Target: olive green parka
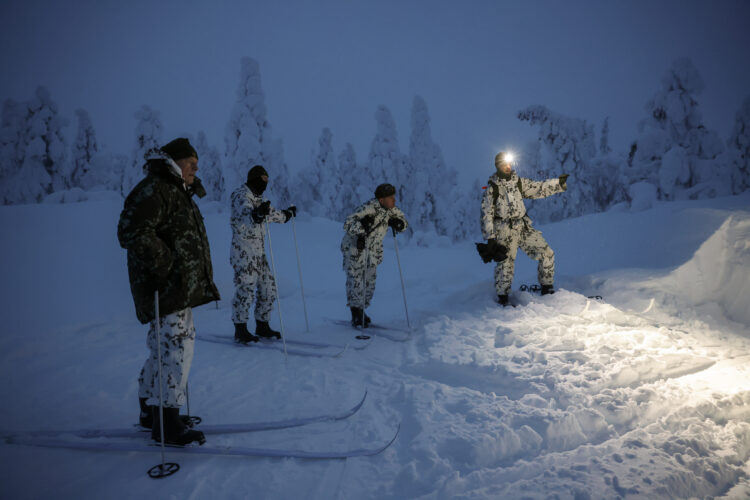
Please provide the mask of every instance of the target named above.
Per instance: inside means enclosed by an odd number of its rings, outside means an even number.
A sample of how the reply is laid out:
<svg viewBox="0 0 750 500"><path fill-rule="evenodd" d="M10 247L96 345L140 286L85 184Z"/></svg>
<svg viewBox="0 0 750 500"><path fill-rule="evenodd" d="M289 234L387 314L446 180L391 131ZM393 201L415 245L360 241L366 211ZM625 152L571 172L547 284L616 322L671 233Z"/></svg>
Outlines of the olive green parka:
<svg viewBox="0 0 750 500"><path fill-rule="evenodd" d="M214 282L209 246L202 215L192 196L206 196L199 178L190 186L185 185L177 166L171 158L158 149L149 151L145 168L147 176L135 186L125 201L118 225L118 237L120 244L127 252L129 279L137 317L142 324L154 320L154 291L159 288L159 314L163 316L190 307L195 307L221 298Z"/></svg>

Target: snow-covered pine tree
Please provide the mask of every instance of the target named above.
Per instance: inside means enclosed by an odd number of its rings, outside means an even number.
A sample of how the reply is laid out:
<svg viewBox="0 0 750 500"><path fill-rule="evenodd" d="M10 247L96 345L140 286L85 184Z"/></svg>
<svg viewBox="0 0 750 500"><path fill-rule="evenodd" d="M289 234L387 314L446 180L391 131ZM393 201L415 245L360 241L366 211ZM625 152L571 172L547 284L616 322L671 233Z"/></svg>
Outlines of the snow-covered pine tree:
<svg viewBox="0 0 750 500"><path fill-rule="evenodd" d="M596 153L594 138L593 127L584 120L569 117L553 112L544 106L537 105L527 107L518 113L518 119L540 127L538 137L543 146L540 150L541 158L536 172L527 173L523 165L519 165L519 175L541 180L557 177L565 172L570 175L566 196L554 196L538 202L532 201L528 203L529 211L538 222L547 222L598 211L602 208L597 205L593 195L594 188L591 183L590 164Z"/></svg>
<svg viewBox="0 0 750 500"><path fill-rule="evenodd" d="M372 198L376 187L380 184L388 182L394 185L398 189L397 198L402 201L403 175L405 160L399 149L396 127L390 111L385 105L379 105L375 113L375 117L377 125L377 130L372 142L368 158L368 168L364 170L356 193L362 202Z"/></svg>
<svg viewBox="0 0 750 500"><path fill-rule="evenodd" d="M342 182L341 187L338 191L336 205L338 208L338 214L332 219L342 221L356 209L366 199L360 199L357 193L357 188L360 184L361 173L357 166L356 155L354 148L350 143L346 143L338 158L339 175Z"/></svg>
<svg viewBox="0 0 750 500"><path fill-rule="evenodd" d="M704 89L704 83L698 71L689 58L681 58L674 61L663 77L656 93L645 105L647 115L639 124L639 135L632 152L628 177L631 183L641 181L649 182L658 187L658 196L663 199L674 199L698 195L699 189L690 189L698 184L712 180L714 160L723 152L723 144L716 133L705 128L698 105L697 98Z"/></svg>
<svg viewBox="0 0 750 500"><path fill-rule="evenodd" d="M204 131L199 131L194 146L199 158L199 170L198 175L202 182L207 192L206 201L220 201L224 192L223 176L221 158L218 149L209 145Z"/></svg>
<svg viewBox="0 0 750 500"><path fill-rule="evenodd" d="M96 135L89 113L83 109L80 108L75 111L78 122L78 127L76 137L72 146L72 162L71 185L86 190L98 184L95 173L91 170L95 157L99 151L99 146L97 142Z"/></svg>
<svg viewBox="0 0 750 500"><path fill-rule="evenodd" d="M288 168L284 160L282 141L272 139L271 126L267 119L264 93L262 89L259 63L250 57L242 57L241 62L240 77L237 92L237 99L232 110L225 137L224 192L227 200L233 190L246 181L247 172L255 165L263 165L269 173L269 194L273 196L275 205L282 206L290 201L290 181Z"/></svg>
<svg viewBox="0 0 750 500"><path fill-rule="evenodd" d="M159 116L159 112L144 104L135 114L136 121L135 136L135 144L132 151L130 164L123 173L121 187L123 196L126 196L139 181L144 178L145 174L143 168L145 164L144 154L150 149L162 146L162 132L163 128Z"/></svg>
<svg viewBox="0 0 750 500"><path fill-rule="evenodd" d="M732 194L738 194L750 188L750 96L748 96L736 114L735 121L730 137L727 142L728 147L729 165L729 171L731 182Z"/></svg>

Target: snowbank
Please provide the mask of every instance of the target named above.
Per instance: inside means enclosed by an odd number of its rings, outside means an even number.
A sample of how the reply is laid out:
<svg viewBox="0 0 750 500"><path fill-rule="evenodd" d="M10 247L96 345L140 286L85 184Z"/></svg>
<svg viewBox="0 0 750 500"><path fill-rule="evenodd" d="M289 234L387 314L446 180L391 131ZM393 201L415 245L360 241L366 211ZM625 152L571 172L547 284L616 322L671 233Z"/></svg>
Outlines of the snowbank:
<svg viewBox="0 0 750 500"><path fill-rule="evenodd" d="M698 306L714 303L718 305L728 318L750 327L750 213L739 212L728 218L714 234L700 246L693 257L664 279L664 285L674 294L682 297L689 305Z"/></svg>

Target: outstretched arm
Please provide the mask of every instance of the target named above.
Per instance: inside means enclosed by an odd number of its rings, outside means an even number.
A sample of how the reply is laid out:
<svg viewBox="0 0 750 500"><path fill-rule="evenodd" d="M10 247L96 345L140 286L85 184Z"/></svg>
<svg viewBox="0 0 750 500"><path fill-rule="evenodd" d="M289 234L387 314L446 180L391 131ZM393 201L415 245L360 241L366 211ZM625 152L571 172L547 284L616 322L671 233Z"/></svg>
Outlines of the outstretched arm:
<svg viewBox="0 0 750 500"><path fill-rule="evenodd" d="M565 192L566 188L565 184L560 178L548 179L544 181L534 181L530 179L519 177L518 186L523 198L532 199L538 199L547 197L558 193Z"/></svg>

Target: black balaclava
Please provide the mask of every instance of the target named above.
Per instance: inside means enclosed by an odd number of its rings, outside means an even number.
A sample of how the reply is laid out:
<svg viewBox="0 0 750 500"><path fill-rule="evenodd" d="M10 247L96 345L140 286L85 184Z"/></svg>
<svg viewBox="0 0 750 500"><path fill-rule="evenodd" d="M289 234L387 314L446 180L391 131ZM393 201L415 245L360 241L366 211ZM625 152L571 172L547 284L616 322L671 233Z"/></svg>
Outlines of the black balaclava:
<svg viewBox="0 0 750 500"><path fill-rule="evenodd" d="M267 181L263 180L262 176L268 177L268 174L264 167L259 165L255 165L257 166L252 167L248 173L246 185L249 187L256 196L260 196L265 190L267 186Z"/></svg>

